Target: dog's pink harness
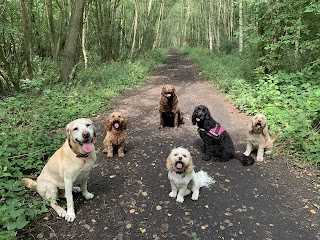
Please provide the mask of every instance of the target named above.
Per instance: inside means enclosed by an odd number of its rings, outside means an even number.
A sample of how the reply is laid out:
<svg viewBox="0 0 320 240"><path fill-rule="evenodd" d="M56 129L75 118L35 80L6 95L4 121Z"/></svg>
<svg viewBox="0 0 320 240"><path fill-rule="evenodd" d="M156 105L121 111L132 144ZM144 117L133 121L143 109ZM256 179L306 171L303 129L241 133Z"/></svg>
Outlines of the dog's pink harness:
<svg viewBox="0 0 320 240"><path fill-rule="evenodd" d="M221 134L225 131L226 131L225 128L224 128L219 124L217 123L214 128L211 128L207 133L208 136L212 137L219 138Z"/></svg>

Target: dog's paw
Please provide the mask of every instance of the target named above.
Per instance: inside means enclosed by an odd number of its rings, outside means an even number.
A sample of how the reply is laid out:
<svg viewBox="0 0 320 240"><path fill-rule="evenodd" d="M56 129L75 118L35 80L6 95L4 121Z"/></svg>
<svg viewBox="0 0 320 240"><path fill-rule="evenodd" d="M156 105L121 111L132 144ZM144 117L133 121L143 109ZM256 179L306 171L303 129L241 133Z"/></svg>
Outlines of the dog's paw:
<svg viewBox="0 0 320 240"><path fill-rule="evenodd" d="M65 220L69 222L73 222L75 218L75 214L74 211L70 211L69 213L68 211L65 217Z"/></svg>
<svg viewBox="0 0 320 240"><path fill-rule="evenodd" d="M123 153L119 153L118 156L122 158L126 155Z"/></svg>
<svg viewBox="0 0 320 240"><path fill-rule="evenodd" d="M84 198L88 200L88 199L92 199L94 196L95 195L89 192L88 192L83 194Z"/></svg>
<svg viewBox="0 0 320 240"><path fill-rule="evenodd" d="M246 151L243 153L245 156L248 156L252 153L250 151Z"/></svg>
<svg viewBox="0 0 320 240"><path fill-rule="evenodd" d="M59 209L56 209L56 211L58 215L58 216L63 218L67 215L67 211L59 207Z"/></svg>
<svg viewBox="0 0 320 240"><path fill-rule="evenodd" d="M113 153L107 153L107 157L110 158L114 157L113 156Z"/></svg>
<svg viewBox="0 0 320 240"><path fill-rule="evenodd" d="M195 201L198 200L199 196L199 194L197 194L193 193L191 199Z"/></svg>
<svg viewBox="0 0 320 240"><path fill-rule="evenodd" d="M272 152L272 150L269 150L265 151L266 156L267 155L270 155Z"/></svg>
<svg viewBox="0 0 320 240"><path fill-rule="evenodd" d="M72 191L76 193L77 193L81 192L81 188L76 186L77 187L73 187Z"/></svg>
<svg viewBox="0 0 320 240"><path fill-rule="evenodd" d="M177 192L173 191L172 190L169 194L170 197L175 198L177 196Z"/></svg>
<svg viewBox="0 0 320 240"><path fill-rule="evenodd" d="M257 157L257 161L259 162L263 162L264 158L263 160L263 157Z"/></svg>
<svg viewBox="0 0 320 240"><path fill-rule="evenodd" d="M184 197L179 195L178 194L176 201L180 203L183 203L184 201Z"/></svg>

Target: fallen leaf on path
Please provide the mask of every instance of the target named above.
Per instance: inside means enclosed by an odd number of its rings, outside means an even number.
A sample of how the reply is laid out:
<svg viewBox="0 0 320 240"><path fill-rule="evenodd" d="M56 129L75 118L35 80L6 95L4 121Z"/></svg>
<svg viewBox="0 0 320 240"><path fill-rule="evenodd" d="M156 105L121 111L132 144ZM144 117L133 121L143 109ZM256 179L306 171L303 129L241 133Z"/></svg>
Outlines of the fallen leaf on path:
<svg viewBox="0 0 320 240"><path fill-rule="evenodd" d="M208 228L208 226L210 225L206 224L202 226L201 225L201 229L203 229L203 230L207 228Z"/></svg>
<svg viewBox="0 0 320 240"><path fill-rule="evenodd" d="M139 229L141 233L145 233L146 231L146 229L140 227Z"/></svg>
<svg viewBox="0 0 320 240"><path fill-rule="evenodd" d="M311 208L310 213L314 214L318 213L314 210L312 209Z"/></svg>
<svg viewBox="0 0 320 240"><path fill-rule="evenodd" d="M130 214L135 213L135 209L130 209L130 211L128 212L132 213Z"/></svg>
<svg viewBox="0 0 320 240"><path fill-rule="evenodd" d="M156 210L158 210L158 211L162 209L162 208L159 204L157 207L156 205Z"/></svg>

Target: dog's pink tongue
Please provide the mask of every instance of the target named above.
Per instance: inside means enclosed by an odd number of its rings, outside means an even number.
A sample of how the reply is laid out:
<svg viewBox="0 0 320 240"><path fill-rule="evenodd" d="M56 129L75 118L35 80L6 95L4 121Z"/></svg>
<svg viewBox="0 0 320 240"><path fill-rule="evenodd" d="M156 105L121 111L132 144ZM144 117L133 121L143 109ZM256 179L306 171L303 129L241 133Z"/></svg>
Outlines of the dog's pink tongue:
<svg viewBox="0 0 320 240"><path fill-rule="evenodd" d="M171 94L166 94L167 97L171 97Z"/></svg>
<svg viewBox="0 0 320 240"><path fill-rule="evenodd" d="M117 123L115 123L114 126L115 128L119 128L119 124Z"/></svg>
<svg viewBox="0 0 320 240"><path fill-rule="evenodd" d="M176 166L179 170L180 169L183 167L183 164L181 163L177 163Z"/></svg>
<svg viewBox="0 0 320 240"><path fill-rule="evenodd" d="M200 118L196 118L196 121L200 121Z"/></svg>
<svg viewBox="0 0 320 240"><path fill-rule="evenodd" d="M85 151L87 153L91 152L93 150L94 146L92 143L84 143L82 146L83 151Z"/></svg>

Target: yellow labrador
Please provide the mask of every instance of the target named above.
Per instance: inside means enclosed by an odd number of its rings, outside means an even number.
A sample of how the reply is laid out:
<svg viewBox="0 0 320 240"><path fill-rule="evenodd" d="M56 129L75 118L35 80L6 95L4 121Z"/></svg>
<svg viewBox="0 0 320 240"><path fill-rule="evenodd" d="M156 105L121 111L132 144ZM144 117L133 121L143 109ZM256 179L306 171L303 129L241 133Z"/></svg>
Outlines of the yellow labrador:
<svg viewBox="0 0 320 240"><path fill-rule="evenodd" d="M64 217L69 222L74 221L75 217L74 204L72 191L82 191L82 195L87 199L91 199L95 196L87 190L87 181L88 175L96 160L96 154L93 142L95 135L94 127L91 120L82 118L70 122L66 127L67 138L64 144L52 156L44 167L36 182L27 178L23 179L28 187L37 186L37 192L45 199L50 199L50 206L57 212L60 217ZM67 202L67 211L57 205L56 200L57 197L65 197ZM80 185L80 188L75 186Z"/></svg>

